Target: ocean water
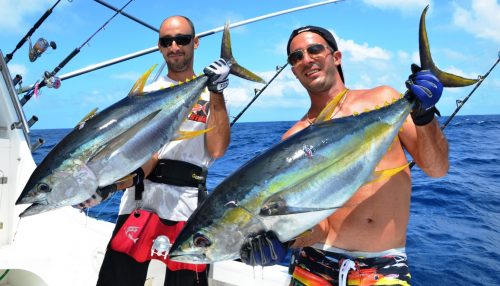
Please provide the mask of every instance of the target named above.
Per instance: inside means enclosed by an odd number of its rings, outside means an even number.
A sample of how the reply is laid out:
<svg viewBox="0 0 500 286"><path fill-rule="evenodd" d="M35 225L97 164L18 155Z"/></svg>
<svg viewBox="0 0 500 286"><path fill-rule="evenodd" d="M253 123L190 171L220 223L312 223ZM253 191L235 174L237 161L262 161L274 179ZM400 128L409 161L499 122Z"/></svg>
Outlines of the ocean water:
<svg viewBox="0 0 500 286"><path fill-rule="evenodd" d="M447 176L437 179L428 178L418 167L412 168L413 186L410 221L408 227L407 250L413 285L500 285L500 115L486 116L456 116L444 130L450 145L450 169ZM262 123L238 123L233 126L231 143L225 156L214 163L209 171L208 184L209 190L213 189L220 181L248 160L279 141L282 134L291 126L293 122L266 122ZM32 130L33 138L43 137L46 143L34 153L35 162L39 163L54 146L68 133L69 129ZM104 220L115 222L121 193L117 193L111 198L89 211L89 215Z"/></svg>

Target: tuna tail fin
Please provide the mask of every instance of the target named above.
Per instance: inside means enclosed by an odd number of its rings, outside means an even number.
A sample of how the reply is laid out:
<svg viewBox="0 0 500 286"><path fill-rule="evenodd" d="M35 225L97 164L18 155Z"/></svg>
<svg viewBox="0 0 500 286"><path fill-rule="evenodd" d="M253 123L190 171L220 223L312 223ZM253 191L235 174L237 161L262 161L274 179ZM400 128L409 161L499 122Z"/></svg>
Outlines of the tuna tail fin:
<svg viewBox="0 0 500 286"><path fill-rule="evenodd" d="M155 69L157 65L155 64L149 69L141 76L140 76L132 87L128 95L129 96L143 95L143 89L146 83L146 82L150 75L153 70Z"/></svg>
<svg viewBox="0 0 500 286"><path fill-rule="evenodd" d="M229 30L229 22L225 23L221 47L221 56L230 66L230 73L234 75L248 80L265 84L266 83L263 79L252 72L241 66L237 63L232 54L231 42Z"/></svg>
<svg viewBox="0 0 500 286"><path fill-rule="evenodd" d="M420 19L419 34L419 48L421 68L423 69L430 70L437 76L442 83L444 87L461 87L471 85L476 83L480 79L469 79L449 73L440 70L434 63L431 55L429 43L426 30L425 17L427 11L430 5L427 5L423 11Z"/></svg>

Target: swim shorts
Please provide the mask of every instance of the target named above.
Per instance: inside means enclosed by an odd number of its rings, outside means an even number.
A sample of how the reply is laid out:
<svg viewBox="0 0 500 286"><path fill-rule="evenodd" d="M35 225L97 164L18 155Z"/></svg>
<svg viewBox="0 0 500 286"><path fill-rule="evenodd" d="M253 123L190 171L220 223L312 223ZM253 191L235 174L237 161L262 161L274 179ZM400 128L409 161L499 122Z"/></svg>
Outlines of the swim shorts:
<svg viewBox="0 0 500 286"><path fill-rule="evenodd" d="M368 255L370 257L362 256L351 256L348 251L334 252L320 250L310 247L304 247L292 259L293 272L290 284L291 286L348 285L364 286L367 285L402 285L406 286L410 285L410 277L406 254L402 251L389 253L384 251L381 256Z"/></svg>

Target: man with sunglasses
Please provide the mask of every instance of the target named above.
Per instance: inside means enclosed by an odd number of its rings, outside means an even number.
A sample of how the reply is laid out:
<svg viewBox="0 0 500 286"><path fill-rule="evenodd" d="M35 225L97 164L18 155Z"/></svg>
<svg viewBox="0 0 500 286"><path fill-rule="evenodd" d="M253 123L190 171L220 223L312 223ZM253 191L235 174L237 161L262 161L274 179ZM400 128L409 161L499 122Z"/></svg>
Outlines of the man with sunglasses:
<svg viewBox="0 0 500 286"><path fill-rule="evenodd" d="M80 207L86 207L94 205L118 189L128 188L123 195L115 228L101 267L97 284L101 286L128 285L144 285L149 264L149 259L153 258L163 260L167 265L166 270L165 285L208 285L208 266L173 262L167 259L168 242L172 243L185 222L195 209L206 193L205 185L208 166L216 159L224 155L230 139L229 122L223 92L228 83L229 66L223 59L219 59L204 69L204 73L208 76L207 88L180 129L184 131L193 131L213 128L204 135L187 140L174 141L166 144L146 163L132 174L132 178L98 190L94 198L82 203ZM194 24L185 16L172 16L163 21L160 28L158 46L168 68L167 75L145 87L143 91L152 91L194 78L195 74L193 67L194 51L199 45L199 40L195 35ZM142 239L138 233L139 228L142 235L153 233L154 242L150 239ZM166 234L170 239L160 236ZM144 222L143 217L149 218Z"/></svg>
<svg viewBox="0 0 500 286"><path fill-rule="evenodd" d="M300 248L291 264L295 266L290 285L410 285L410 276L405 253L406 232L409 216L411 189L410 170L407 166L404 170L391 177L364 185L340 208L329 217L313 228L311 232L286 243L280 242L272 231L249 236L241 251L241 258L245 263L253 265L270 265L279 263L286 254L289 247ZM283 134L283 140L314 123L315 119L329 102L337 102L331 118L338 118L370 110L400 97L400 93L387 85L364 90L351 90L346 87L341 65L342 55L332 34L326 29L313 26L306 26L293 31L287 45L288 60L293 73L308 92L311 104L305 115ZM449 166L447 142L434 115L436 111L434 106L440 98L443 88L441 82L431 73L412 64L412 74L407 82L407 87L416 99L417 103L396 139L378 165L375 170L383 170L400 167L407 164L404 148L424 172L431 177L441 177L447 173Z"/></svg>

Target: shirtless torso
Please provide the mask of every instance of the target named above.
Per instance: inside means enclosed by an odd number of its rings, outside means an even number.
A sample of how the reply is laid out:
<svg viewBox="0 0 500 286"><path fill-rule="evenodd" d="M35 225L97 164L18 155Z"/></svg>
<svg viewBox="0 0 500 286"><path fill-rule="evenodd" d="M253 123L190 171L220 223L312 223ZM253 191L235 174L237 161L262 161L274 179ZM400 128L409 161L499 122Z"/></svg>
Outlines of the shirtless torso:
<svg viewBox="0 0 500 286"><path fill-rule="evenodd" d="M364 251L375 252L405 246L407 223L408 225L411 190L411 182L410 171L408 167L401 172L387 179L365 185L359 189L345 205L315 227L311 233L296 240L292 247L312 246L317 243L353 251ZM374 109L376 105L383 106L385 102L391 102L393 98L399 98L401 94L386 85L368 90L350 90L340 102L332 118L342 117ZM417 130L409 116L398 136L387 153L382 159L375 170L381 170L403 166L408 163L403 147L413 156L418 157L417 138ZM283 136L283 140L310 125L307 116L316 115L320 112L312 107L308 113L289 130ZM438 128L437 121L432 123ZM325 105L322 102L319 106Z"/></svg>

